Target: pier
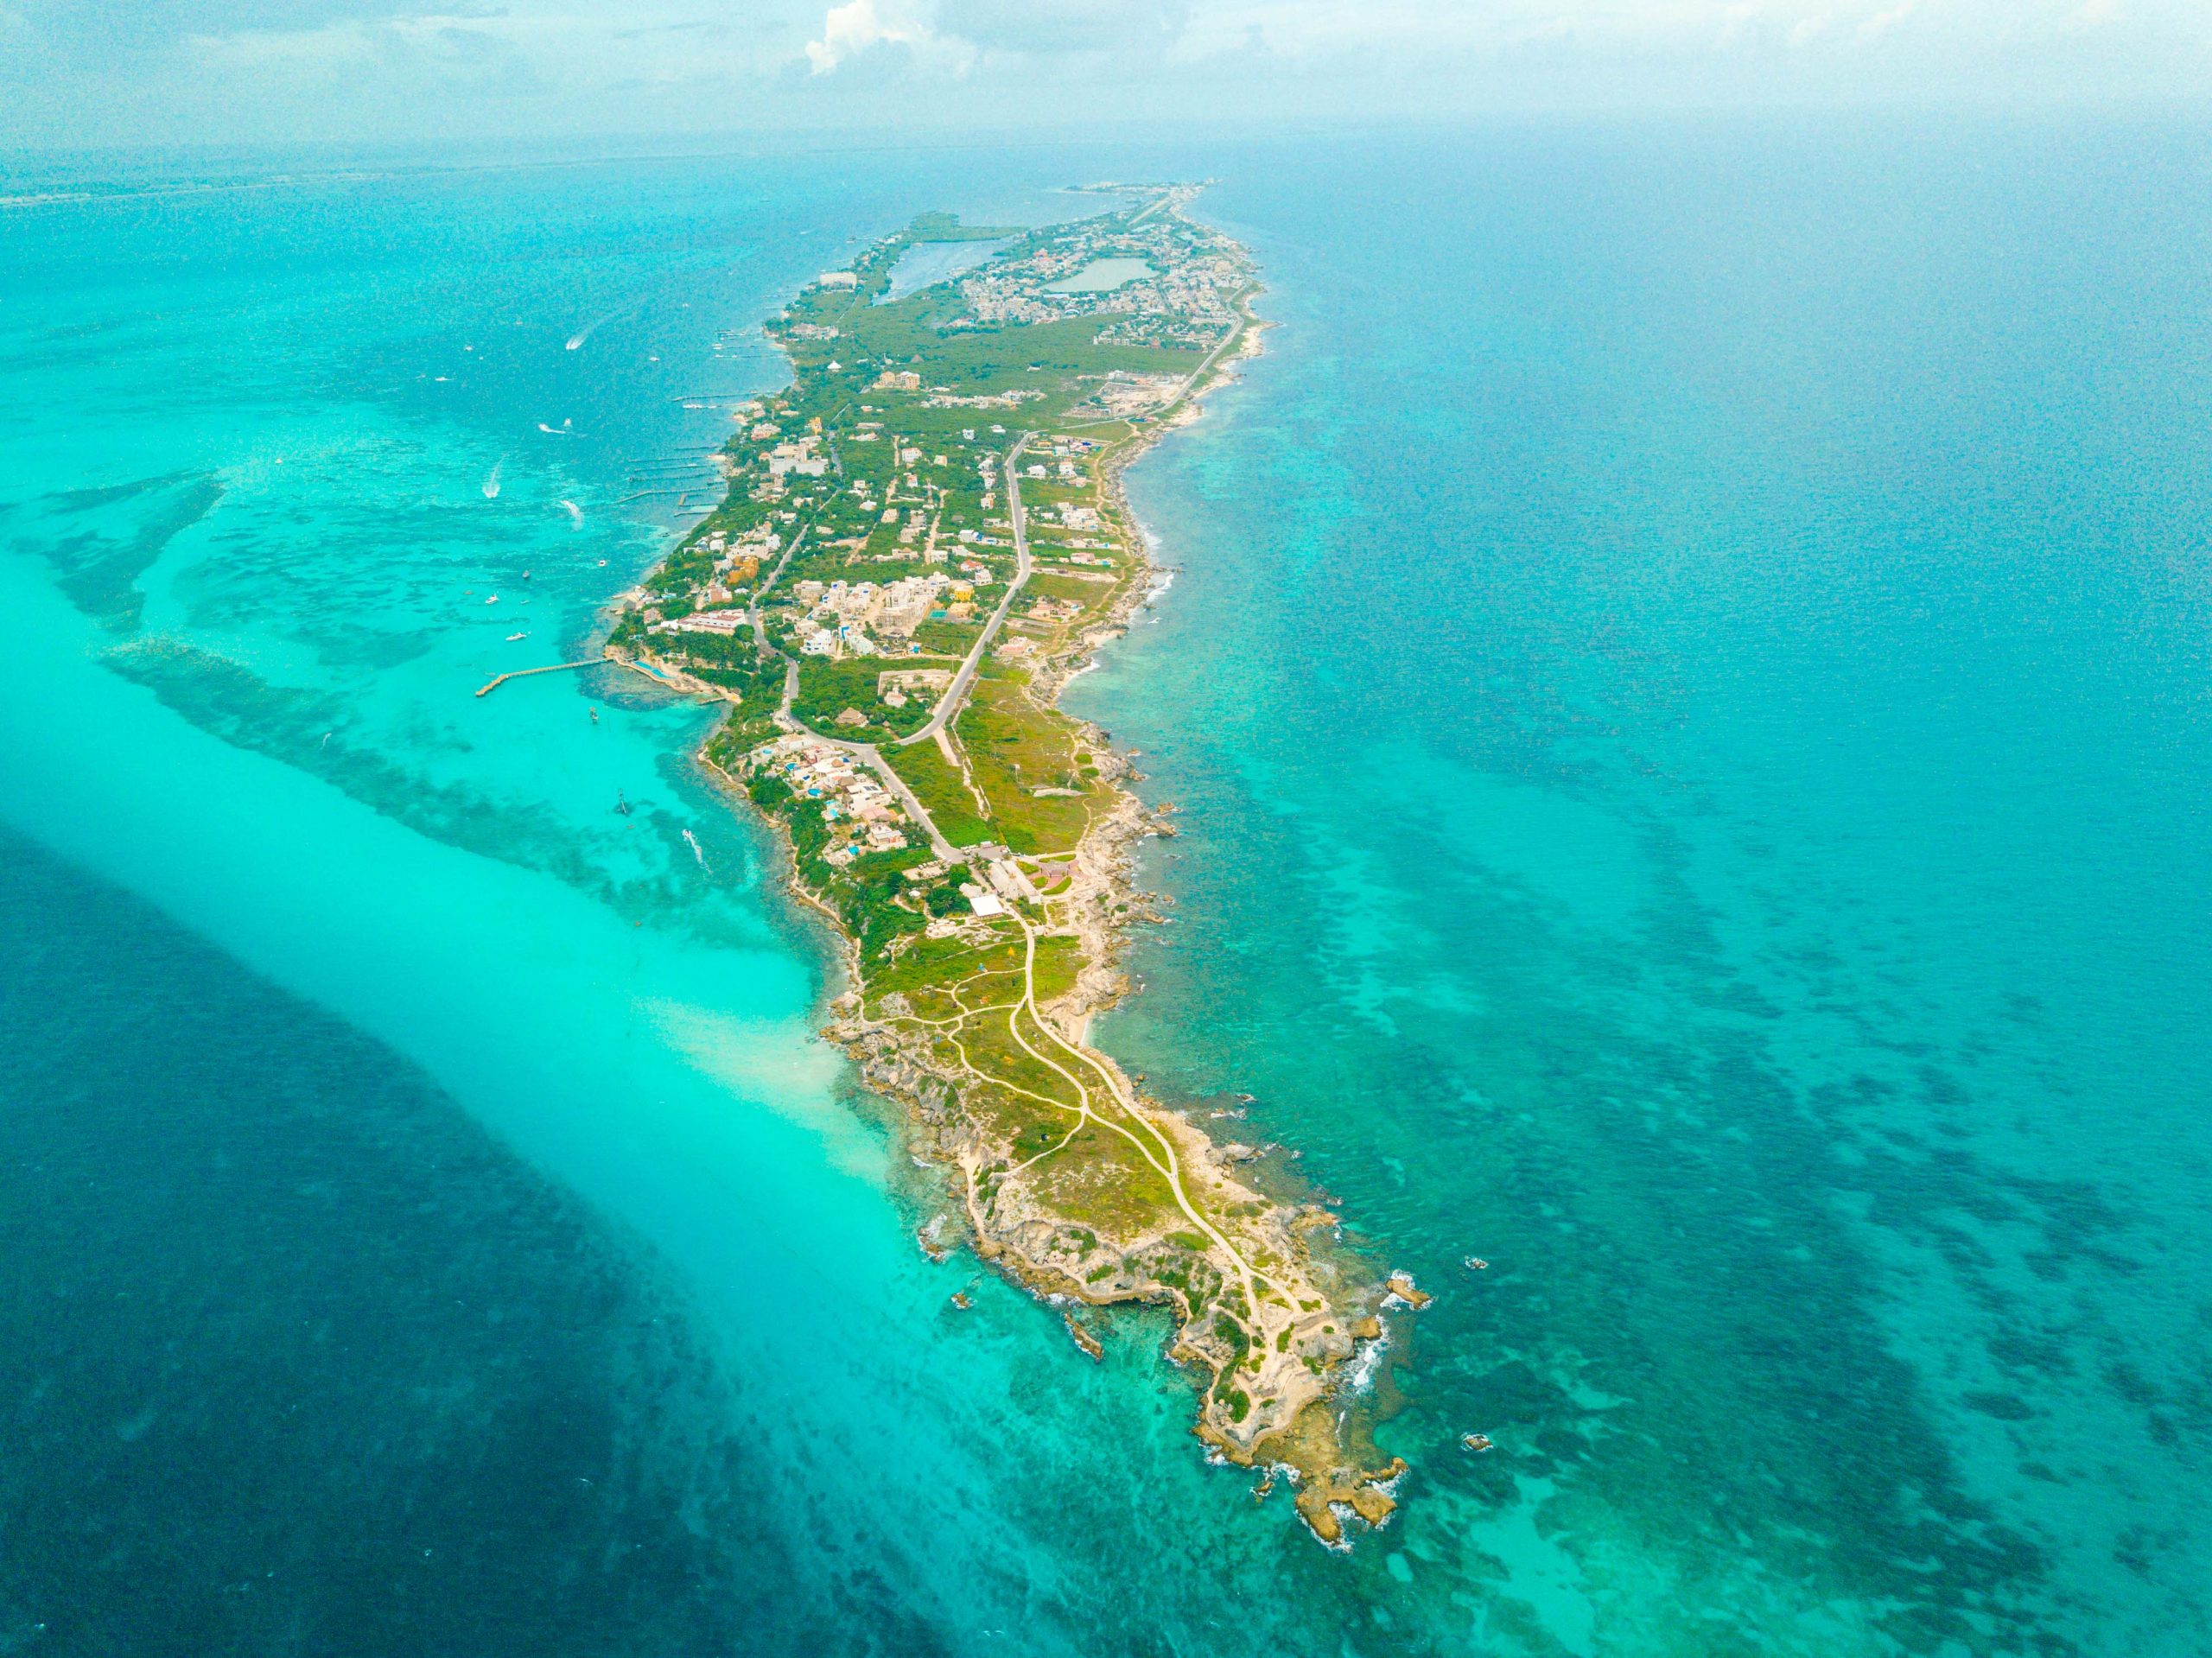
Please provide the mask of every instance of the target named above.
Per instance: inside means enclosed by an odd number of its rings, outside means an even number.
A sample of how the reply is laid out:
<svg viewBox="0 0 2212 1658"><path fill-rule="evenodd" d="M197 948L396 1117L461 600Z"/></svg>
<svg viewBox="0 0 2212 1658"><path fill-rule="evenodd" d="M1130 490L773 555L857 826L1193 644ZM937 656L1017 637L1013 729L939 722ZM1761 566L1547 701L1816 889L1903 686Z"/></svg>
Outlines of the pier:
<svg viewBox="0 0 2212 1658"><path fill-rule="evenodd" d="M534 675L567 671L598 664L607 659L601 657L500 673L495 676L475 693L476 697L482 698L508 680Z"/></svg>

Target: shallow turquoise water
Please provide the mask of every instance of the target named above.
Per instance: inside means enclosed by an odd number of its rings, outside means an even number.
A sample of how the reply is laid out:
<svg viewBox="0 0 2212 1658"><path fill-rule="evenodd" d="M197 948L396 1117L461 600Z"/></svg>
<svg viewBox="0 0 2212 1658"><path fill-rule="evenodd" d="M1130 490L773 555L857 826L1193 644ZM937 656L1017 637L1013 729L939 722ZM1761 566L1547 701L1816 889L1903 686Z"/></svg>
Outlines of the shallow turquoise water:
<svg viewBox="0 0 2212 1658"><path fill-rule="evenodd" d="M1484 136L1428 145L770 158L429 174L10 214L0 271L0 583L16 645L0 669L0 823L40 844L0 899L16 939L80 931L76 949L7 982L41 1057L7 1097L10 1155L105 1185L110 1203L67 1210L24 1179L0 1210L30 1286L70 1282L71 1236L90 1229L117 1291L162 1280L200 1362L149 1367L171 1322L64 1320L19 1290L4 1337L42 1436L0 1441L0 1501L47 1482L41 1549L0 1576L0 1638L104 1651L86 1523L129 1528L149 1490L246 1491L340 1442L277 1431L301 1391L346 1397L386 1503L289 1486L296 1537L360 1536L394 1559L418 1512L464 1557L415 1608L549 1650L727 1650L733 1604L751 1649L855 1651L2186 1652L2203 1609L2206 1385L2205 931L2206 153L2190 132L1840 130L1792 143L1749 130ZM1000 224L1067 211L1066 181L1217 175L1208 207L1268 269L1269 352L1131 480L1179 579L1079 693L1185 811L1152 869L1179 903L1108 1039L1157 1083L1202 1096L1241 1090L1385 1257L1443 1292L1402 1350L1386 1439L1417 1463L1402 1520L1344 1559L1197 1458L1185 1398L1137 1319L1094 1368L1037 1309L912 1249L930 1197L811 1030L826 981L817 943L768 887L771 850L689 772L699 715L596 670L470 693L496 670L567 658L700 492L731 400L777 378L752 330L783 293L925 206ZM262 1246L303 1264L266 1286L191 1256L157 1274L163 1159L110 1153L152 1099L182 1160L232 1137L312 1161L318 1118L378 1173L348 1207L274 1215ZM236 1518L238 1547L150 1547L137 1567L213 1630L196 1649L290 1650L284 1630L354 1629L353 1651L401 1650L411 1625L360 1620L356 1580L286 1553L249 1617L234 1587L270 1540ZM315 1285L410 1339L272 1379L272 1319ZM453 1281L479 1276L563 1341L475 1329L442 1387L422 1374ZM620 1464L620 1500L539 1528L547 1437ZM70 1439L130 1448L54 1494ZM534 1354L590 1412L529 1401ZM512 1585L564 1584L565 1638ZM575 1571L643 1547L671 1575Z"/></svg>
<svg viewBox="0 0 2212 1658"><path fill-rule="evenodd" d="M2208 1131L2208 607L2206 159L2202 134L1916 133L1908 147L1842 130L1814 143L1706 132L1654 152L1629 137L1496 142L1452 162L1410 147L1237 177L1208 203L1277 276L1268 353L1209 420L1137 470L1134 499L1183 567L1166 600L1080 694L1185 812L1156 872L1180 904L1109 1042L1191 1095L1249 1089L1258 1131L1291 1141L1368 1232L1446 1295L1421 1320L1390 1442L1420 1465L1400 1543L1423 1610L1539 1651L2196 1651L2212 1553L2197 1517L2206 1494ZM1450 1448L1471 1426L1501 1445L1478 1461Z"/></svg>

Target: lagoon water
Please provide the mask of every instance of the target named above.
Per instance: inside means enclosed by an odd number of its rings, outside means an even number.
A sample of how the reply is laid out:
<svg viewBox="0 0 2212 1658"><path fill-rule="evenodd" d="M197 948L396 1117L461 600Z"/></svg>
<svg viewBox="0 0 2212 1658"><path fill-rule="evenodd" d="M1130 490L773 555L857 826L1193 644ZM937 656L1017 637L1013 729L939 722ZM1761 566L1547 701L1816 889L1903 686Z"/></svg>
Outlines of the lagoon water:
<svg viewBox="0 0 2212 1658"><path fill-rule="evenodd" d="M0 1139L10 1286L0 1304L0 1647L29 1652L2193 1653L2212 1577L2207 1059L2212 293L2201 131L1837 127L1813 136L1747 128L1475 132L1440 140L486 166L56 204L0 217ZM1255 1095L1246 1135L1288 1142L1374 1252L1441 1293L1398 1345L1382 1438L1416 1464L1390 1528L1339 1557L1198 1456L1156 1322L1130 1318L1095 1366L1022 1297L912 1245L931 1192L813 1029L830 982L820 942L774 892L772 848L684 764L701 714L596 669L470 694L494 671L563 660L705 493L732 402L779 378L753 329L782 294L925 207L1006 224L1077 211L1058 185L1139 175L1218 177L1205 206L1267 269L1268 352L1130 480L1176 583L1076 692L1184 812L1149 866L1176 919L1137 945L1144 992L1105 1023L1108 1045L1179 1096Z"/></svg>
<svg viewBox="0 0 2212 1658"><path fill-rule="evenodd" d="M1156 274L1147 261L1136 258L1101 258L1091 261L1078 270L1049 286L1052 291L1075 293L1107 292Z"/></svg>
<svg viewBox="0 0 2212 1658"><path fill-rule="evenodd" d="M882 302L893 302L921 289L950 280L987 262L1006 245L1001 239L919 243L909 245L892 270Z"/></svg>

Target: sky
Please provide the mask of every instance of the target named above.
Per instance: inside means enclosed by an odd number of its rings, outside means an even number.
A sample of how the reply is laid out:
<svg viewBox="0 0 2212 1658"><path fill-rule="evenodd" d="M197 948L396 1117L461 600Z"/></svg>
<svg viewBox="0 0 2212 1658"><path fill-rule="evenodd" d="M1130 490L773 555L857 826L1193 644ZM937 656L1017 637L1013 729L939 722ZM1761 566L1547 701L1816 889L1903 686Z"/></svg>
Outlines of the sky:
<svg viewBox="0 0 2212 1658"><path fill-rule="evenodd" d="M2199 104L2212 98L2212 0L0 0L0 150L99 149L111 146L802 133L936 132L1205 120L1243 124L1471 118L1493 113L1879 104Z"/></svg>

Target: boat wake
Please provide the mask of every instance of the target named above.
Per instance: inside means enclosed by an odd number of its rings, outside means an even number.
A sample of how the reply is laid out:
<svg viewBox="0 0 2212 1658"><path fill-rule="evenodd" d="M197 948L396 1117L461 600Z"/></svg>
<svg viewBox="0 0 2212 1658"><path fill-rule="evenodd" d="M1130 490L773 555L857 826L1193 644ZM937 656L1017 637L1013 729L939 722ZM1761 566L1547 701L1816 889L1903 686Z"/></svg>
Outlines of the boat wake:
<svg viewBox="0 0 2212 1658"><path fill-rule="evenodd" d="M565 341L565 349L569 352L578 351L599 328L629 314L626 309L605 315L590 322Z"/></svg>
<svg viewBox="0 0 2212 1658"><path fill-rule="evenodd" d="M504 462L504 455L494 465L482 486L483 496L489 500L497 499L500 492L500 475Z"/></svg>

